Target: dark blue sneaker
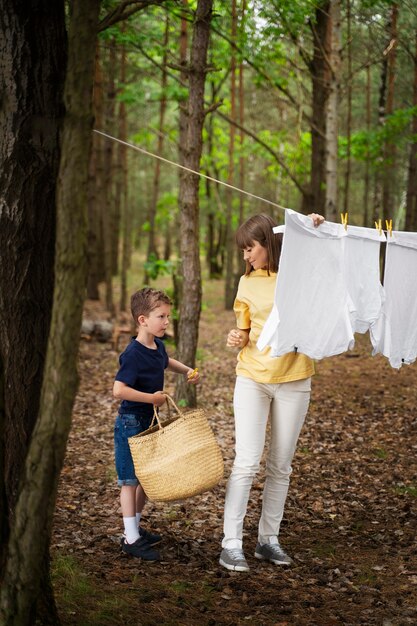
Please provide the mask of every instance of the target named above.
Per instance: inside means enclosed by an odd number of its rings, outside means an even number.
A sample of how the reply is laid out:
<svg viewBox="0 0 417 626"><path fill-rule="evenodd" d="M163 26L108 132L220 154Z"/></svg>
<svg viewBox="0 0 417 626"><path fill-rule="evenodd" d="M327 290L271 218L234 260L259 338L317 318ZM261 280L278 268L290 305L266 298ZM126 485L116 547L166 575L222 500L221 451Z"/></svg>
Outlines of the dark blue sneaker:
<svg viewBox="0 0 417 626"><path fill-rule="evenodd" d="M160 561L160 556L159 552L153 549L147 541L143 537L139 537L134 543L130 544L126 542L125 538L122 538L121 543L121 547L122 551L129 555L149 561Z"/></svg>
<svg viewBox="0 0 417 626"><path fill-rule="evenodd" d="M141 527L139 529L139 533L140 537L145 539L151 547L152 546L158 544L162 539L161 535L160 535L156 533L152 533Z"/></svg>

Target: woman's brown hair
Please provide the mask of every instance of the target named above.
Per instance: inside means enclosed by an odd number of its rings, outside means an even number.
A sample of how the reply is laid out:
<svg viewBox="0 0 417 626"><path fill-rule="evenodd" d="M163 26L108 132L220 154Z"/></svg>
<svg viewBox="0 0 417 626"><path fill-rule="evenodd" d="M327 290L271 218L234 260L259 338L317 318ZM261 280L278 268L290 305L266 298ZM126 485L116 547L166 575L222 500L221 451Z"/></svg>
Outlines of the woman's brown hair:
<svg viewBox="0 0 417 626"><path fill-rule="evenodd" d="M267 250L268 258L268 264L267 268L268 272L278 272L278 267L282 244L282 233L274 233L272 229L278 224L268 215L264 214L259 214L250 218L239 227L236 233L236 242L238 247L243 250L252 246L255 241L257 242ZM253 268L247 260L246 265L245 275L249 275Z"/></svg>

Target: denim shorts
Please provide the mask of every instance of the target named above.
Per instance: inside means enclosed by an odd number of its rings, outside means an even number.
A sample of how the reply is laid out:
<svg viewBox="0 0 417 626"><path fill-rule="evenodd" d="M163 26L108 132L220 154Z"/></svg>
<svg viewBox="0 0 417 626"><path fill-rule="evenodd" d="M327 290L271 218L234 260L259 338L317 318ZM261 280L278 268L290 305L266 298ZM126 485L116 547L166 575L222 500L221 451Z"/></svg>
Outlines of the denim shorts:
<svg viewBox="0 0 417 626"><path fill-rule="evenodd" d="M152 417L145 417L132 414L118 414L114 426L114 439L115 461L116 470L118 478L118 486L137 486L139 482L136 476L133 462L128 442L128 438L138 434L149 428L152 421Z"/></svg>

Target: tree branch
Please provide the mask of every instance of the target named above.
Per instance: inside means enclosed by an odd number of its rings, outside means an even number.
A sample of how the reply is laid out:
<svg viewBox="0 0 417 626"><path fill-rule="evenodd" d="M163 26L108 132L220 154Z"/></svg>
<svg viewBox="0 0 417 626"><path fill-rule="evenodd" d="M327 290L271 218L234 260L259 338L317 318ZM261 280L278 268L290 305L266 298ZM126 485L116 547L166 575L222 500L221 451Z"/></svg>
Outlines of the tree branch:
<svg viewBox="0 0 417 626"><path fill-rule="evenodd" d="M149 6L162 6L166 0L123 0L101 20L99 21L98 28L98 32L102 32L111 26L121 21L125 20L137 12Z"/></svg>

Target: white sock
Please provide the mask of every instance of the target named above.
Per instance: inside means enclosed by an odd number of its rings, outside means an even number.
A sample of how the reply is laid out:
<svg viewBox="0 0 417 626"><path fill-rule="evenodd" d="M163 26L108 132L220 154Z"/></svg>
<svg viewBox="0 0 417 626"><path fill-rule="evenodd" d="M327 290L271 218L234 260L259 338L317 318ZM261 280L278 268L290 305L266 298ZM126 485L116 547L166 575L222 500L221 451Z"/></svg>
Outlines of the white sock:
<svg viewBox="0 0 417 626"><path fill-rule="evenodd" d="M136 522L136 517L123 517L123 520L125 532L125 536L127 543L131 544L135 542L139 538L139 534L138 529Z"/></svg>
<svg viewBox="0 0 417 626"><path fill-rule="evenodd" d="M140 512L136 512L136 522L138 529L140 525L141 516L141 513Z"/></svg>

